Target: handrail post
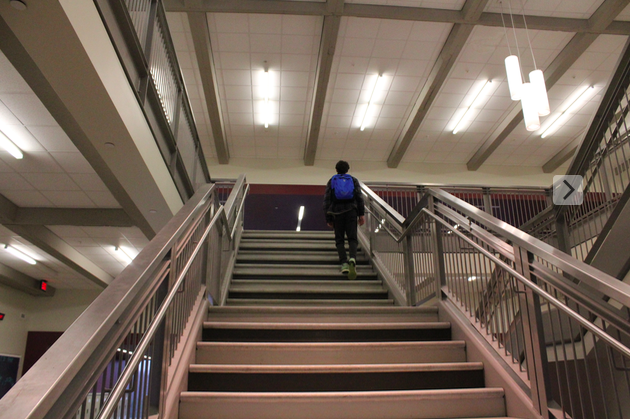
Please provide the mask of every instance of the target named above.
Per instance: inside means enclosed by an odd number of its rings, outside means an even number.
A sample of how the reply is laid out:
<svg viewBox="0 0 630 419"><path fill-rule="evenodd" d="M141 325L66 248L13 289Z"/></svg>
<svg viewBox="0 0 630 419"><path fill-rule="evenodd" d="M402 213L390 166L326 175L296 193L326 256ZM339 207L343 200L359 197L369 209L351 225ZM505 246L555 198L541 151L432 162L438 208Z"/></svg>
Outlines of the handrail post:
<svg viewBox="0 0 630 419"><path fill-rule="evenodd" d="M415 277L414 256L412 238L410 235L407 235L403 242L403 255L405 274L406 287L407 301L408 306L415 306Z"/></svg>
<svg viewBox="0 0 630 419"><path fill-rule="evenodd" d="M441 226L434 220L430 221L431 229L431 237L434 248L433 254L434 274L434 278L436 285L436 297L439 301L441 298L441 291L442 287L446 286L446 282L444 258L444 250L441 230ZM429 197L428 211L434 214L435 213L434 196Z"/></svg>
<svg viewBox="0 0 630 419"><path fill-rule="evenodd" d="M544 419L549 419L549 398L550 392L547 352L543 324L540 297L531 288L527 287L520 281L516 281L520 305L527 366L531 389L531 398L534 406ZM533 255L525 249L514 244L514 251L516 270L532 282L537 282L536 278L530 271L529 262Z"/></svg>

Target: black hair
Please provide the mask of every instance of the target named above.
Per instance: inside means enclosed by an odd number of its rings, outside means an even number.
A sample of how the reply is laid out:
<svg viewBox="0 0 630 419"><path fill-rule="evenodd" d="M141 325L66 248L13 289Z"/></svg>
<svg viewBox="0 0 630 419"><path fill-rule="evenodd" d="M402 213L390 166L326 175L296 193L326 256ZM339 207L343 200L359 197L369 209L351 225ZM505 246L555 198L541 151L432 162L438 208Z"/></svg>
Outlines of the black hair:
<svg viewBox="0 0 630 419"><path fill-rule="evenodd" d="M336 170L338 174L345 174L349 171L350 167L349 163L345 161L341 160L339 161L338 161L335 167Z"/></svg>

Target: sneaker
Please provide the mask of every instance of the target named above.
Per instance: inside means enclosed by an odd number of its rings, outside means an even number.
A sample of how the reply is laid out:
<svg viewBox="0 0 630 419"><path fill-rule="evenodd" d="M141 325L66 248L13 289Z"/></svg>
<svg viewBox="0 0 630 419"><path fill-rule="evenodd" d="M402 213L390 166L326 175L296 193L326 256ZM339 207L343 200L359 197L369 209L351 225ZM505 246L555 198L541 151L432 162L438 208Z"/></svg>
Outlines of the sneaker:
<svg viewBox="0 0 630 419"><path fill-rule="evenodd" d="M348 263L343 263L341 266L341 273L344 274L348 274L350 269Z"/></svg>
<svg viewBox="0 0 630 419"><path fill-rule="evenodd" d="M356 262L354 258L350 258L352 259L349 259L349 266L348 279L350 279L352 280L357 278L356 266Z"/></svg>

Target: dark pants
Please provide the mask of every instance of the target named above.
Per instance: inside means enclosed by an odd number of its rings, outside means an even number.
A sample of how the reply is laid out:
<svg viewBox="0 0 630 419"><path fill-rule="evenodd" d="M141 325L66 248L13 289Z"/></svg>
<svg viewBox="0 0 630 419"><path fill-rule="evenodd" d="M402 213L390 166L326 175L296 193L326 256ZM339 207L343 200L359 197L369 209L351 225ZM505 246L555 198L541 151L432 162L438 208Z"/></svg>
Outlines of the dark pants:
<svg viewBox="0 0 630 419"><path fill-rule="evenodd" d="M357 236L357 211L354 209L347 212L340 214L334 216L334 223L335 241L340 263L348 262L348 258L345 250L344 235L347 236L349 247L349 254L350 258L354 258L356 261L358 243Z"/></svg>

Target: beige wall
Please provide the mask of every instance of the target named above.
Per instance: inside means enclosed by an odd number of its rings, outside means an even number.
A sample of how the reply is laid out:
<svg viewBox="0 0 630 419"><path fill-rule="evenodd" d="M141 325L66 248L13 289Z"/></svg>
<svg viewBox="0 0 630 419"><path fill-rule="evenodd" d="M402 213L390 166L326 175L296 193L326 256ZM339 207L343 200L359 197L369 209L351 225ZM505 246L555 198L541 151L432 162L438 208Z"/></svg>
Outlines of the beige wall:
<svg viewBox="0 0 630 419"><path fill-rule="evenodd" d="M65 331L100 293L100 291L88 290L57 290L53 297L34 297L5 286L0 285L0 311L6 315L4 320L0 322L0 354L13 355L21 357L20 370L21 375L23 358L26 345L28 331Z"/></svg>
<svg viewBox="0 0 630 419"><path fill-rule="evenodd" d="M483 166L477 171L468 171L465 165L430 164L420 163L401 163L397 169L391 169L383 162L359 162L355 164L348 158L351 168L349 172L364 182L393 182L452 185L513 186L525 186L548 187L552 185L554 175L564 174L566 166L553 173L545 174L540 167ZM210 174L213 179L234 178L245 172L250 183L267 184L283 184L324 185L333 174L336 161L324 161L318 160L314 166L304 166L303 160L245 159L232 158L229 165L218 165L208 161Z"/></svg>

